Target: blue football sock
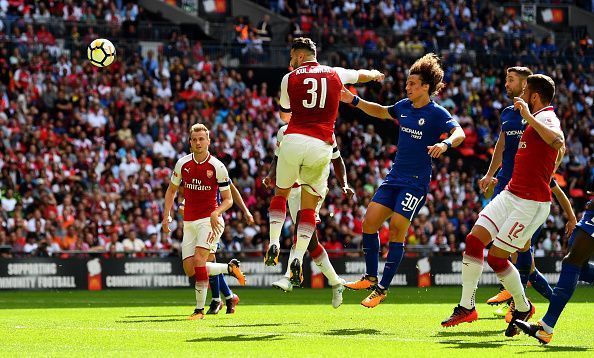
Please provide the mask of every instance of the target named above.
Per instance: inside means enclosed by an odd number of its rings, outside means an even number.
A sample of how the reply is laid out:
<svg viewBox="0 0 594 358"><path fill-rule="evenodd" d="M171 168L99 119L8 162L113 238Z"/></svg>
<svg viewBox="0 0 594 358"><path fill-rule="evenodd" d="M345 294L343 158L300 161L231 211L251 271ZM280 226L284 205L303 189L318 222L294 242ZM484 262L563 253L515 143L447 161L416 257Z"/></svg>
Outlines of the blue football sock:
<svg viewBox="0 0 594 358"><path fill-rule="evenodd" d="M553 290L546 279L536 268L535 271L531 273L529 277L529 281L532 285L533 288L545 298L550 301L551 296L553 292Z"/></svg>
<svg viewBox="0 0 594 358"><path fill-rule="evenodd" d="M530 271L532 264L532 254L530 250L523 252L518 252L516 264L515 265L520 275L521 282L524 288L525 288L527 284L529 279Z"/></svg>
<svg viewBox="0 0 594 358"><path fill-rule="evenodd" d="M380 282L380 286L384 288L389 288L392 280L401 262L402 258L404 254L404 243L390 242L389 245L389 249L381 281Z"/></svg>
<svg viewBox="0 0 594 358"><path fill-rule="evenodd" d="M218 299L220 298L219 289L219 281L217 277L218 276L209 276L209 284L210 286L212 299Z"/></svg>
<svg viewBox="0 0 594 358"><path fill-rule="evenodd" d="M565 306L570 299L576 287L580 275L581 267L567 263L563 263L558 283L554 289L552 294L547 312L542 320L549 326L553 328L555 325Z"/></svg>
<svg viewBox="0 0 594 358"><path fill-rule="evenodd" d="M378 277L379 255L379 234L377 233L371 234L363 233L362 245L366 264L366 274L371 276Z"/></svg>
<svg viewBox="0 0 594 358"><path fill-rule="evenodd" d="M589 263L586 263L582 268L580 273L579 280L582 281L589 283L593 283L594 281L594 265Z"/></svg>
<svg viewBox="0 0 594 358"><path fill-rule="evenodd" d="M232 291L228 285L223 274L219 274L217 277L218 277L219 284L221 293L223 294L225 298L231 297L233 293Z"/></svg>

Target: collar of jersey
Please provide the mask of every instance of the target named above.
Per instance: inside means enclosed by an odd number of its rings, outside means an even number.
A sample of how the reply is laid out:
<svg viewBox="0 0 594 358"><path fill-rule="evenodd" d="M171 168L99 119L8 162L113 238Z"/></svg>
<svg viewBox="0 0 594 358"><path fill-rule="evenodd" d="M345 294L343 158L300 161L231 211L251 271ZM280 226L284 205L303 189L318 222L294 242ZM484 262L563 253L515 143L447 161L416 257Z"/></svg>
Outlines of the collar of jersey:
<svg viewBox="0 0 594 358"><path fill-rule="evenodd" d="M547 106L543 108L536 112L532 114L534 116L544 111L552 111L554 110L553 106Z"/></svg>
<svg viewBox="0 0 594 358"><path fill-rule="evenodd" d="M192 153L192 158L194 162L200 165L203 164L208 161L211 155L210 156L210 152L207 156L204 161L200 162L197 161L195 157L195 155L196 154Z"/></svg>
<svg viewBox="0 0 594 358"><path fill-rule="evenodd" d="M305 61L307 62L303 62L298 68L299 68L309 65L318 65L320 64L316 61Z"/></svg>

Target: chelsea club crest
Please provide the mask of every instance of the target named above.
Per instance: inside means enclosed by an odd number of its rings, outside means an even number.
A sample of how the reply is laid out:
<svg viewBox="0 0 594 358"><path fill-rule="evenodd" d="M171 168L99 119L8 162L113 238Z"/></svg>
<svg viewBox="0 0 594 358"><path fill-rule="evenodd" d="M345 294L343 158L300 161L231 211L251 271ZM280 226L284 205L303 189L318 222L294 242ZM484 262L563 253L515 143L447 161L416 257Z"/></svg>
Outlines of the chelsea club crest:
<svg viewBox="0 0 594 358"><path fill-rule="evenodd" d="M418 125L421 126L423 126L425 124L425 120L424 118L420 118L418 121Z"/></svg>

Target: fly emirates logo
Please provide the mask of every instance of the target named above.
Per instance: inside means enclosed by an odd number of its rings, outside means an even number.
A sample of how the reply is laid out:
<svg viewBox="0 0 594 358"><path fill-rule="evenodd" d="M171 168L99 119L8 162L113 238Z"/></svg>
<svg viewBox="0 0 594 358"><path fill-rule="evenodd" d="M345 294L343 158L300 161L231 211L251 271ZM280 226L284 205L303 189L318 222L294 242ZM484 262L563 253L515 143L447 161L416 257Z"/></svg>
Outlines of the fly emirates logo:
<svg viewBox="0 0 594 358"><path fill-rule="evenodd" d="M196 179L192 179L192 183L185 183L185 188L190 190L201 191L208 191L212 190L212 187L207 185L202 185L201 180Z"/></svg>

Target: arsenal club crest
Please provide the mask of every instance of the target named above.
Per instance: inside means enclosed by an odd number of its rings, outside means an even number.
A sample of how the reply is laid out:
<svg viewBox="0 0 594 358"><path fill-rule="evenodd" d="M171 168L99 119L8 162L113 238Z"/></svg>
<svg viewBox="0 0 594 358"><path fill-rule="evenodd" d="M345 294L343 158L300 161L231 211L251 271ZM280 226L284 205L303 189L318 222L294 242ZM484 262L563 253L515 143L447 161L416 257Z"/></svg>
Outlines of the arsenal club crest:
<svg viewBox="0 0 594 358"><path fill-rule="evenodd" d="M212 178L213 174L214 174L212 170L207 170L207 173L206 171L207 176L209 179Z"/></svg>

